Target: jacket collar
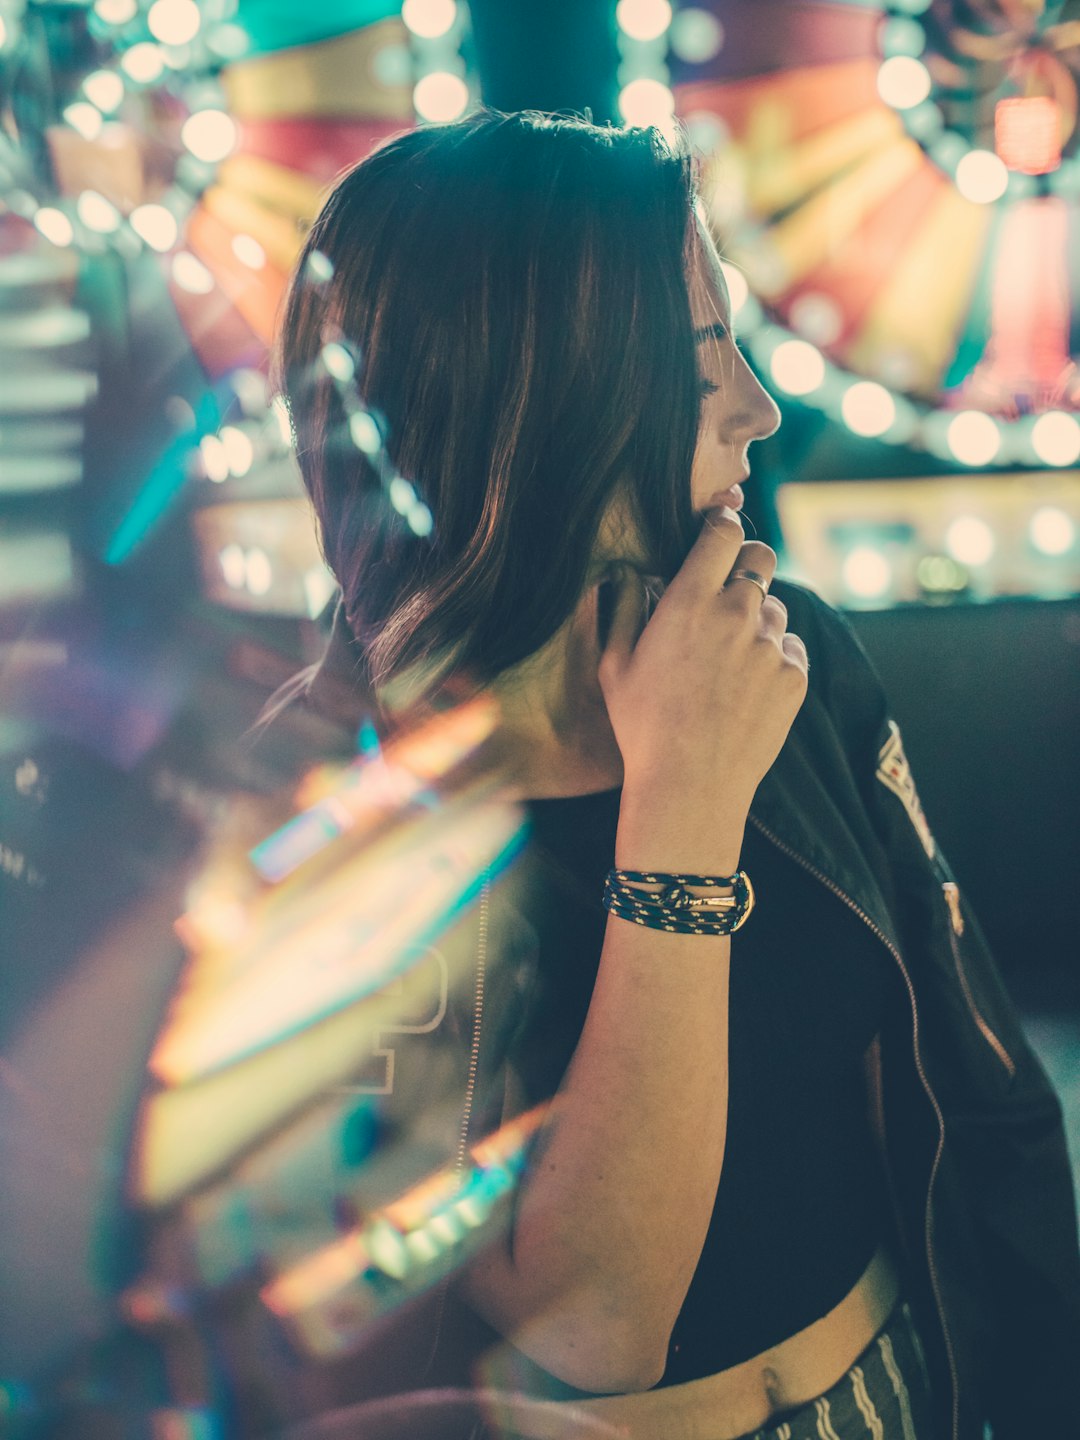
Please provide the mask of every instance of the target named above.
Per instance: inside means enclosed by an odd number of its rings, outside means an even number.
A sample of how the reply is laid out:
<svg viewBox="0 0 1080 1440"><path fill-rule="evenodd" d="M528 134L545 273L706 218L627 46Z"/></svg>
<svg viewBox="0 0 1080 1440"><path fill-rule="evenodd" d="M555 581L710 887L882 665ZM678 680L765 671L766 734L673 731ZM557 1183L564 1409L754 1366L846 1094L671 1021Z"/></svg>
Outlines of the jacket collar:
<svg viewBox="0 0 1080 1440"><path fill-rule="evenodd" d="M758 787L750 811L750 820L815 873L827 886L850 900L898 952L900 945L890 897L892 893L886 856L868 818L854 775L823 707L809 694L778 756Z"/></svg>

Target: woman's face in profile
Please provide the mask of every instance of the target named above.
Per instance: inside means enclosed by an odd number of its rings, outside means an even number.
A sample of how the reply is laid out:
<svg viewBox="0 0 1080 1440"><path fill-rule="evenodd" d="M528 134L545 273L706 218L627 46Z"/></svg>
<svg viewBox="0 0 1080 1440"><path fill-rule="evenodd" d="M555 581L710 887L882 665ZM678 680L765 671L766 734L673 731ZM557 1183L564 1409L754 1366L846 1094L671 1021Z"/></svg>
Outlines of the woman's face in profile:
<svg viewBox="0 0 1080 1440"><path fill-rule="evenodd" d="M754 375L733 338L730 297L714 241L708 230L694 215L699 239L687 276L697 347L698 374L701 384L699 428L691 476L691 504L700 514L722 502L718 498L733 485L744 483L749 474L748 448L751 442L775 433L781 418L778 407ZM594 576L621 563L647 573L651 565L642 542L628 518L623 500L614 501L600 529Z"/></svg>
<svg viewBox="0 0 1080 1440"><path fill-rule="evenodd" d="M743 482L749 475L748 447L752 441L766 438L778 429L781 417L778 407L754 375L733 338L730 298L717 250L710 234L695 218L700 242L688 274L692 316L697 340L698 371L702 386L700 421L691 479L693 508L701 513L716 504L716 498L730 487Z"/></svg>

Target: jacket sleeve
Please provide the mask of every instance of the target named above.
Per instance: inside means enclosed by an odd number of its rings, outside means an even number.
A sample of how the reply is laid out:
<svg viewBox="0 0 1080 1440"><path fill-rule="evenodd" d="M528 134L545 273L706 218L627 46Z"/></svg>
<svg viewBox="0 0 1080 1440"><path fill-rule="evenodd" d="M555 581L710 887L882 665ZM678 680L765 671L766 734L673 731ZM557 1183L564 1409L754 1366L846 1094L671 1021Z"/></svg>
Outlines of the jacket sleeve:
<svg viewBox="0 0 1080 1440"><path fill-rule="evenodd" d="M889 867L904 953L919 978L923 1051L931 1083L941 1103L945 1132L935 1198L938 1247L951 1243L956 1253L942 1257L954 1291L953 1313L971 1323L967 1337L994 1440L1026 1440L1034 1434L1067 1433L1076 1421L1074 1368L1080 1356L1080 1248L1077 1237L1077 1205L1060 1101L1030 1042L984 935L935 837L921 802L880 677L847 619L805 587L784 587L797 593L798 620L792 620L821 671L816 688L831 713Z"/></svg>

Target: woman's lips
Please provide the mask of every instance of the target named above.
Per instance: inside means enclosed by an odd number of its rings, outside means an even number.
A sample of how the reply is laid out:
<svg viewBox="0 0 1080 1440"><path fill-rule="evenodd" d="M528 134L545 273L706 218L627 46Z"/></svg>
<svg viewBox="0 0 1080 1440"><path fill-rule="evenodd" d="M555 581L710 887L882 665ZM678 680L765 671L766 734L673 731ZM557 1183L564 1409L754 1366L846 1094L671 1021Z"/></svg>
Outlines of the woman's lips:
<svg viewBox="0 0 1080 1440"><path fill-rule="evenodd" d="M740 484L736 483L728 489L713 496L708 503L706 509L713 509L725 506L735 510L741 509L744 502L744 493Z"/></svg>

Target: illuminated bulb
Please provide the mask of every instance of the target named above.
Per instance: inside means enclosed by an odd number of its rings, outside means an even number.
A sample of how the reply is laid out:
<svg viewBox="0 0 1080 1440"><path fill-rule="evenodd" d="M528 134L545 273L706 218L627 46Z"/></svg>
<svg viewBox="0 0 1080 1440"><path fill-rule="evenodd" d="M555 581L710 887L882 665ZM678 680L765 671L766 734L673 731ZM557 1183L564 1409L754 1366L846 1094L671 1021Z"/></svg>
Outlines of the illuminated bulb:
<svg viewBox="0 0 1080 1440"><path fill-rule="evenodd" d="M408 29L417 36L426 39L435 39L444 35L452 28L457 18L457 6L454 0L404 0L401 9L401 18Z"/></svg>
<svg viewBox="0 0 1080 1440"><path fill-rule="evenodd" d="M376 455L381 447L381 438L376 423L371 415L365 411L358 411L350 417L349 424L350 436L355 446L367 455Z"/></svg>
<svg viewBox="0 0 1080 1440"><path fill-rule="evenodd" d="M97 0L93 7L96 15L106 24L119 25L127 24L137 13L137 5L136 0Z"/></svg>
<svg viewBox="0 0 1080 1440"><path fill-rule="evenodd" d="M70 245L74 239L74 231L70 219L61 211L53 207L40 207L34 215L32 220L39 232L54 245L62 247Z"/></svg>
<svg viewBox="0 0 1080 1440"><path fill-rule="evenodd" d="M675 107L674 96L669 87L660 81L647 77L641 77L630 82L621 89L618 96L618 107L627 125L637 127L655 126L662 129L670 126Z"/></svg>
<svg viewBox="0 0 1080 1440"><path fill-rule="evenodd" d="M947 441L955 457L963 463L972 466L986 465L995 458L1000 448L1001 438L998 426L990 416L980 411L966 411L958 413L949 424L947 431Z"/></svg>
<svg viewBox="0 0 1080 1440"><path fill-rule="evenodd" d="M121 225L121 217L115 206L98 192L87 190L80 195L76 207L79 218L87 228L99 233L114 233Z"/></svg>
<svg viewBox="0 0 1080 1440"><path fill-rule="evenodd" d="M744 306L749 296L749 287L743 272L729 262L721 261L721 268L727 285L732 317L737 316Z"/></svg>
<svg viewBox="0 0 1080 1440"><path fill-rule="evenodd" d="M885 60L878 70L877 79L878 93L885 102L896 109L908 109L922 103L930 94L932 87L931 77L925 65L918 59L900 55Z"/></svg>
<svg viewBox="0 0 1080 1440"><path fill-rule="evenodd" d="M0 15L0 49L2 49L6 43L8 38L8 27L3 15Z"/></svg>
<svg viewBox="0 0 1080 1440"><path fill-rule="evenodd" d="M985 564L994 554L996 547L994 535L988 524L977 516L965 515L956 518L948 527L945 537L946 548L956 561L972 566Z"/></svg>
<svg viewBox="0 0 1080 1440"><path fill-rule="evenodd" d="M230 543L223 548L219 556L219 562L226 583L233 589L242 589L245 582L245 558L243 549L237 543Z"/></svg>
<svg viewBox="0 0 1080 1440"><path fill-rule="evenodd" d="M421 537L425 537L431 533L433 528L433 517L427 505L422 502L417 502L408 510L407 519L413 533Z"/></svg>
<svg viewBox="0 0 1080 1440"><path fill-rule="evenodd" d="M770 363L771 374L776 384L789 393L795 395L805 395L815 390L823 383L825 376L825 364L820 352L812 345L805 341L792 339L781 343L773 353Z"/></svg>
<svg viewBox="0 0 1080 1440"><path fill-rule="evenodd" d="M672 7L668 0L619 0L616 9L616 21L625 34L634 40L645 42L653 41L663 35L672 23Z"/></svg>
<svg viewBox="0 0 1080 1440"><path fill-rule="evenodd" d="M1049 412L1039 417L1032 430L1031 443L1038 457L1046 463L1054 465L1072 465L1080 456L1080 425L1073 416L1062 412Z"/></svg>
<svg viewBox="0 0 1080 1440"><path fill-rule="evenodd" d="M973 202L987 204L995 202L1005 193L1009 179L1009 172L1000 157L990 151L974 149L969 151L958 163L956 171L956 185L961 194Z"/></svg>
<svg viewBox="0 0 1080 1440"><path fill-rule="evenodd" d="M245 556L245 586L252 595L259 596L266 594L271 588L273 576L271 563L267 554L260 548L254 547Z"/></svg>
<svg viewBox="0 0 1080 1440"><path fill-rule="evenodd" d="M174 281L182 289L193 294L208 294L214 289L214 280L208 269L191 252L181 251L174 256L171 269Z"/></svg>
<svg viewBox="0 0 1080 1440"><path fill-rule="evenodd" d="M388 44L380 47L371 59L371 72L380 85L392 88L408 84L412 74L412 59L407 46L399 44Z"/></svg>
<svg viewBox="0 0 1080 1440"><path fill-rule="evenodd" d="M105 70L98 70L87 76L83 83L83 89L89 100L101 111L111 113L117 109L124 97L124 84L122 78L115 71Z"/></svg>
<svg viewBox="0 0 1080 1440"><path fill-rule="evenodd" d="M842 568L843 579L850 592L863 598L876 598L887 592L892 580L892 568L886 556L874 547L866 545L853 548L845 558Z"/></svg>
<svg viewBox="0 0 1080 1440"><path fill-rule="evenodd" d="M270 409L277 427L281 440L287 447L292 448L294 444L294 437L286 401L282 395L278 394L273 397L270 405Z"/></svg>
<svg viewBox="0 0 1080 1440"><path fill-rule="evenodd" d="M162 43L172 45L183 45L195 38L201 25L201 13L195 0L156 0L147 13L147 25L152 35Z"/></svg>
<svg viewBox="0 0 1080 1440"><path fill-rule="evenodd" d="M460 76L447 71L435 71L421 78L413 89L413 106L421 118L430 122L450 122L459 118L467 108L469 101L468 87Z"/></svg>
<svg viewBox="0 0 1080 1440"><path fill-rule="evenodd" d="M1071 517L1063 510L1055 506L1043 506L1033 515L1029 526L1032 545L1047 556L1059 556L1069 552L1076 540L1076 527Z"/></svg>
<svg viewBox="0 0 1080 1440"><path fill-rule="evenodd" d="M121 68L136 82L146 84L152 83L160 77L165 67L164 60L158 47L150 42L141 42L130 47L123 56L120 62Z"/></svg>
<svg viewBox="0 0 1080 1440"><path fill-rule="evenodd" d="M312 283L319 284L326 283L333 277L334 269L332 262L324 253L316 249L311 252L306 262L304 270L305 278Z"/></svg>
<svg viewBox="0 0 1080 1440"><path fill-rule="evenodd" d="M417 497L411 484L402 477L397 476L390 483L389 491L391 504L398 513L405 514L417 503Z"/></svg>
<svg viewBox="0 0 1080 1440"><path fill-rule="evenodd" d="M960 592L968 585L968 575L966 569L950 557L938 554L930 554L922 557L916 567L916 578L923 591L936 593Z"/></svg>
<svg viewBox="0 0 1080 1440"><path fill-rule="evenodd" d="M799 296L791 306L790 317L792 326L815 345L824 346L832 344L840 335L843 323L840 309L831 297L823 293L808 291Z"/></svg>
<svg viewBox="0 0 1080 1440"><path fill-rule="evenodd" d="M168 250L175 244L178 234L178 225L175 217L164 205L150 203L136 207L128 217L130 225L137 235L151 248L162 253Z"/></svg>
<svg viewBox="0 0 1080 1440"><path fill-rule="evenodd" d="M243 27L235 23L226 22L215 26L208 38L208 45L212 52L222 59L231 62L241 59L250 49L250 39Z"/></svg>
<svg viewBox="0 0 1080 1440"><path fill-rule="evenodd" d="M198 159L208 163L215 163L225 158L236 146L238 137L236 125L231 116L219 109L207 109L191 114L181 128L181 140L188 150Z"/></svg>
<svg viewBox="0 0 1080 1440"><path fill-rule="evenodd" d="M701 64L713 58L722 48L724 37L723 27L718 19L708 11L697 7L679 10L672 20L670 34L671 49L681 60L694 64Z"/></svg>
<svg viewBox="0 0 1080 1440"><path fill-rule="evenodd" d="M246 234L238 234L232 238L231 247L235 256L244 264L252 269L261 269L266 263L266 253L260 243L251 236Z"/></svg>
<svg viewBox="0 0 1080 1440"><path fill-rule="evenodd" d="M236 476L243 476L250 470L254 460L254 447L251 439L245 431L235 426L227 425L220 430L220 441L226 457L227 470Z"/></svg>
<svg viewBox="0 0 1080 1440"><path fill-rule="evenodd" d="M894 56L919 56L926 49L926 34L922 25L914 18L902 16L894 16L883 23L881 31L881 46L884 53Z"/></svg>
<svg viewBox="0 0 1080 1440"><path fill-rule="evenodd" d="M321 614L336 587L333 577L324 565L307 571L302 579L308 613L312 619Z"/></svg>
<svg viewBox="0 0 1080 1440"><path fill-rule="evenodd" d="M87 102L75 102L64 108L63 117L74 130L86 140L93 141L99 136L103 127L103 119L99 110L93 105Z"/></svg>
<svg viewBox="0 0 1080 1440"><path fill-rule="evenodd" d="M330 342L322 347L321 357L324 367L331 376L344 383L351 381L355 374L355 362L349 351L342 344L335 342Z"/></svg>
<svg viewBox="0 0 1080 1440"><path fill-rule="evenodd" d="M872 381L862 381L851 385L845 393L841 403L841 413L847 427L855 434L866 437L880 436L891 427L896 417L896 407L893 397L886 388Z"/></svg>
<svg viewBox="0 0 1080 1440"><path fill-rule="evenodd" d="M202 438L199 444L200 457L206 478L215 483L221 484L228 479L230 467L225 445L218 436L208 434Z"/></svg>

